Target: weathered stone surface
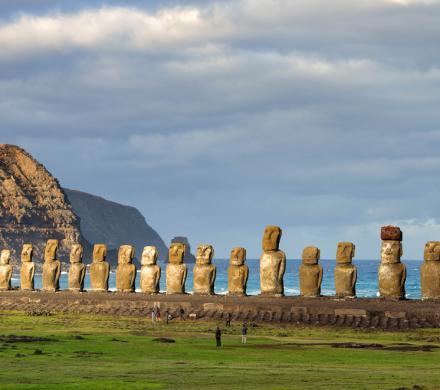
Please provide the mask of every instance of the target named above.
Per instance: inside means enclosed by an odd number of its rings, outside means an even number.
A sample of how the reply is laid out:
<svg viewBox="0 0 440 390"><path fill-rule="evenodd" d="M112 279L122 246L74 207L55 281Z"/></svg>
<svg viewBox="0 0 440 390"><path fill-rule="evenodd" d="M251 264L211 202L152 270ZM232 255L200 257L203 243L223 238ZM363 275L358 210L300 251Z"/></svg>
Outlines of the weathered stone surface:
<svg viewBox="0 0 440 390"><path fill-rule="evenodd" d="M11 288L11 280L13 272L13 268L11 264L9 263L10 261L11 251L6 249L7 250L2 250L0 256L0 290L10 290Z"/></svg>
<svg viewBox="0 0 440 390"><path fill-rule="evenodd" d="M20 281L22 290L34 290L34 283L35 265L32 260L33 256L33 248L32 244L24 244L22 249L21 256Z"/></svg>
<svg viewBox="0 0 440 390"><path fill-rule="evenodd" d="M93 261L90 267L90 283L92 291L108 291L108 283L110 267L108 262L106 262L107 250L107 246L104 244L95 244L93 250Z"/></svg>
<svg viewBox="0 0 440 390"><path fill-rule="evenodd" d="M334 275L336 295L339 298L350 298L355 297L356 294L355 287L357 279L357 269L352 263L352 259L355 254L355 245L350 242L340 242L338 244L336 256L336 266L334 270Z"/></svg>
<svg viewBox="0 0 440 390"><path fill-rule="evenodd" d="M422 299L440 299L440 241L430 241L426 243L424 253L424 262L421 266L420 271L421 289Z"/></svg>
<svg viewBox="0 0 440 390"><path fill-rule="evenodd" d="M302 263L299 270L300 284L300 295L307 297L319 297L321 293L321 287L323 272L322 266L318 264L320 257L320 250L316 247L309 246L311 247L306 247L303 251L302 259Z"/></svg>
<svg viewBox="0 0 440 390"><path fill-rule="evenodd" d="M135 290L136 266L132 262L134 255L134 246L130 245L121 245L119 249L118 256L118 264L116 272L116 287L118 291L123 292L134 292Z"/></svg>
<svg viewBox="0 0 440 390"><path fill-rule="evenodd" d="M241 247L237 247L232 249L230 257L230 262L228 270L228 294L233 295L246 295L246 288L248 279L249 271L248 266L244 264L246 259L246 249Z"/></svg>
<svg viewBox="0 0 440 390"><path fill-rule="evenodd" d="M196 264L193 269L194 283L194 294L210 295L214 293L214 284L216 276L216 267L211 263L214 252L212 245L202 244L197 247Z"/></svg>
<svg viewBox="0 0 440 390"><path fill-rule="evenodd" d="M169 262L166 268L166 294L185 294L185 283L187 275L187 268L186 264L183 264L183 261L185 253L185 245L180 243L171 243L169 250Z"/></svg>
<svg viewBox="0 0 440 390"><path fill-rule="evenodd" d="M81 244L74 244L71 249L70 258L70 265L68 277L68 286L69 290L74 291L83 291L84 287L84 280L86 271L86 267L82 260L83 252L83 248Z"/></svg>
<svg viewBox="0 0 440 390"><path fill-rule="evenodd" d="M42 280L43 287L41 288L45 291L50 291L54 292L59 290L59 279L61 272L61 263L57 258L58 240L52 239L48 239L45 249L43 269Z"/></svg>
<svg viewBox="0 0 440 390"><path fill-rule="evenodd" d="M335 309L334 312L335 315L343 316L343 315L347 316L360 317L366 317L368 313L367 310L363 309L343 308L339 309Z"/></svg>
<svg viewBox="0 0 440 390"><path fill-rule="evenodd" d="M140 284L140 288L143 293L151 294L155 294L159 293L160 285L161 268L157 265L158 251L155 246L145 246L142 253L141 262L142 267L141 269Z"/></svg>
<svg viewBox="0 0 440 390"><path fill-rule="evenodd" d="M381 240L382 240L389 241L387 240L396 241L402 241L402 232L400 228L396 226L394 226L388 225L390 226L385 226L381 228Z"/></svg>
<svg viewBox="0 0 440 390"><path fill-rule="evenodd" d="M381 253L381 262L378 273L379 283L379 290L380 296L385 298L400 299L406 298L405 297L406 266L400 262L400 258L403 254L402 245L399 241L389 240L382 242Z"/></svg>
<svg viewBox="0 0 440 390"><path fill-rule="evenodd" d="M284 286L283 279L286 263L286 257L284 252L279 250L279 243L281 238L282 232L281 228L274 226L267 226L264 232L262 243L263 252L260 261L260 289L262 295L273 295L280 296L284 295Z"/></svg>

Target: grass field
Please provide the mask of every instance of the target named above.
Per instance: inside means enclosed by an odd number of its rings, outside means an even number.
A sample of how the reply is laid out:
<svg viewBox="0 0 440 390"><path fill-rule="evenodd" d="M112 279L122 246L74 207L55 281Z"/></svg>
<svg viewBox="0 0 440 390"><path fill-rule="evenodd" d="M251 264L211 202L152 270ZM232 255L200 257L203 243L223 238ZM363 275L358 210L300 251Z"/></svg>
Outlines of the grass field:
<svg viewBox="0 0 440 390"><path fill-rule="evenodd" d="M55 315L47 317L29 317L21 313L1 312L0 317L0 389L187 389L406 389L440 389L440 349L423 347L440 345L440 331L431 329L395 333L375 331L366 332L329 328L302 328L289 325L272 325L262 324L249 330L248 344L244 346L240 343L241 324L232 324L232 328L223 329L223 347L216 348L214 337L215 322L174 320L171 324L157 324L154 328L147 318L70 315ZM381 344L360 348L347 348L339 344L348 342L359 344ZM153 340L157 338L172 338L176 343L166 343ZM31 338L43 338L48 340L38 341Z"/></svg>

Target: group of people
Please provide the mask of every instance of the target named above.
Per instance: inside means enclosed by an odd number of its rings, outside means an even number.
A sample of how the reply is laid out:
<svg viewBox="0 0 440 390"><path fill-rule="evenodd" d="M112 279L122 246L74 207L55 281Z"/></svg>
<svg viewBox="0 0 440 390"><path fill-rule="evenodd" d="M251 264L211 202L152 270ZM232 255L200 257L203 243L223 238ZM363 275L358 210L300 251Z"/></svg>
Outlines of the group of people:
<svg viewBox="0 0 440 390"><path fill-rule="evenodd" d="M246 344L247 342L247 337L248 327L246 322L243 322L241 331L242 339L241 339L242 344ZM217 326L216 329L215 333L216 345L217 347L221 347L221 334L222 336L221 330L219 326ZM228 313L226 321L226 327L230 327L230 323L231 319L230 318L230 314Z"/></svg>

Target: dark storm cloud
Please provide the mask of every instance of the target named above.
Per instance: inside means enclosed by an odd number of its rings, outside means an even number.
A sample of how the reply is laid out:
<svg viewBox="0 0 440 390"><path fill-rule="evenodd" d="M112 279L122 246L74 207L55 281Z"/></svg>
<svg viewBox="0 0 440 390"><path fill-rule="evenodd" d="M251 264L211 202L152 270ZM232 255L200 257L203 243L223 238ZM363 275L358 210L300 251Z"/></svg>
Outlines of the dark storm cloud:
<svg viewBox="0 0 440 390"><path fill-rule="evenodd" d="M265 224L279 224L285 228L284 243L290 257L299 257L303 245L320 245L324 257L333 257L337 241L352 240L358 244L357 257L377 257L379 225L398 222L406 231L406 257L421 258L423 242L440 234L438 197L440 130L439 126L440 54L436 47L440 36L440 4L436 1L339 1L329 4L322 1L245 1L237 2L162 2L149 9L137 2L75 2L75 6L58 2L11 2L0 15L0 112L2 141L21 144L49 167L65 186L84 190L138 207L167 240L176 235L188 235L194 246L199 242L212 242L222 257L235 245L246 245L250 256L258 256L261 231Z"/></svg>

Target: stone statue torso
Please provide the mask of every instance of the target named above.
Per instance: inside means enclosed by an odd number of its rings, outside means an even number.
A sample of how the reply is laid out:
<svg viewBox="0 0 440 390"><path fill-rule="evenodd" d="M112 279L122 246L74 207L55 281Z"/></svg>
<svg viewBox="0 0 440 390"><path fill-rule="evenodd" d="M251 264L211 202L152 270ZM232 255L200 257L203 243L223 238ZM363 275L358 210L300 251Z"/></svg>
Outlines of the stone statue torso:
<svg viewBox="0 0 440 390"><path fill-rule="evenodd" d="M194 294L207 294L209 295L214 294L214 285L216 273L216 269L215 265L211 264L196 264L193 269L194 279Z"/></svg>
<svg viewBox="0 0 440 390"><path fill-rule="evenodd" d="M263 252L263 253L260 259L260 285L262 294L270 294L281 295L284 293L283 276L284 275L286 259L283 251L278 250L271 252Z"/></svg>
<svg viewBox="0 0 440 390"><path fill-rule="evenodd" d="M351 264L341 264L335 266L334 272L335 288L337 297L354 297L356 294L355 289L355 285L357 277L357 271L355 266Z"/></svg>
<svg viewBox="0 0 440 390"><path fill-rule="evenodd" d="M404 286L406 278L406 266L402 263L388 263L384 264L381 264L379 268L379 291L381 297L398 298L405 298L405 286Z"/></svg>
<svg viewBox="0 0 440 390"><path fill-rule="evenodd" d="M166 268L166 282L167 294L181 294L185 293L185 285L187 270L186 264L168 264Z"/></svg>
<svg viewBox="0 0 440 390"><path fill-rule="evenodd" d="M144 265L141 270L140 283L140 287L142 292L147 293L154 294L159 292L159 284L161 272L160 266L156 265Z"/></svg>
<svg viewBox="0 0 440 390"><path fill-rule="evenodd" d="M69 270L68 279L68 285L70 290L75 290L82 291L84 287L85 265L86 264L80 263L72 263L70 266Z"/></svg>
<svg viewBox="0 0 440 390"><path fill-rule="evenodd" d="M109 266L109 262L96 262L91 264L90 269L90 279L91 289L97 291L108 291Z"/></svg>
<svg viewBox="0 0 440 390"><path fill-rule="evenodd" d="M228 269L228 293L232 295L246 295L246 287L248 276L248 265L230 265Z"/></svg>
<svg viewBox="0 0 440 390"><path fill-rule="evenodd" d="M420 269L422 299L440 299L440 261L425 261L422 265Z"/></svg>
<svg viewBox="0 0 440 390"><path fill-rule="evenodd" d="M116 276L116 287L118 291L125 292L135 292L135 288L136 266L133 264L124 264L126 263L117 265Z"/></svg>
<svg viewBox="0 0 440 390"><path fill-rule="evenodd" d="M21 265L20 273L21 289L24 290L34 290L34 274L35 264L32 262L23 262Z"/></svg>
<svg viewBox="0 0 440 390"><path fill-rule="evenodd" d="M59 277L61 269L61 263L57 259L52 261L46 261L43 265L43 290L48 291L55 291L59 290Z"/></svg>
<svg viewBox="0 0 440 390"><path fill-rule="evenodd" d="M300 295L308 297L313 297L320 296L321 291L322 271L323 273L322 266L318 264L312 264L308 265L304 264L301 264L299 269L300 283Z"/></svg>
<svg viewBox="0 0 440 390"><path fill-rule="evenodd" d="M11 289L11 281L13 270L13 268L11 264L2 264L4 265L0 265L0 289L3 290L7 290Z"/></svg>

